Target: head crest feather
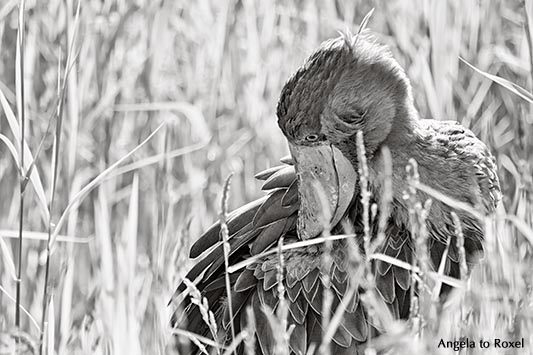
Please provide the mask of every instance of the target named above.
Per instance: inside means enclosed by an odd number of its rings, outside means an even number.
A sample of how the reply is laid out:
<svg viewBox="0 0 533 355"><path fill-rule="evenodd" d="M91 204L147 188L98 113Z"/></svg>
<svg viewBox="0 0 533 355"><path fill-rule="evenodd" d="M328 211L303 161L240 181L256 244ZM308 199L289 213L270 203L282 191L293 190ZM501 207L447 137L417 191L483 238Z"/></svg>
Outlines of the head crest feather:
<svg viewBox="0 0 533 355"><path fill-rule="evenodd" d="M345 45L351 52L355 47L359 38L362 34L366 28L369 21L374 11L373 7L365 16L362 21L359 27L357 34L356 33L355 37L347 27L344 31L337 31L344 42Z"/></svg>

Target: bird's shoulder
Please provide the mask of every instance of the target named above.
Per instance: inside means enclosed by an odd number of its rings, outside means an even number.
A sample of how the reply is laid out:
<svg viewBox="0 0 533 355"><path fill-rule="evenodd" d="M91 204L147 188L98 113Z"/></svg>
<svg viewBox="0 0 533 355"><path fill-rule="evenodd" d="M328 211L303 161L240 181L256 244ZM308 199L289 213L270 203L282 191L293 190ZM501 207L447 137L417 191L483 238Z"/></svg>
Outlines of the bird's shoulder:
<svg viewBox="0 0 533 355"><path fill-rule="evenodd" d="M473 132L459 123L451 120L445 121L429 119L418 120L416 131L418 138L418 144L423 146L425 152L432 152L431 156L439 156L443 158L450 164L464 172L469 172L476 180L479 186L481 194L483 206L487 212L493 212L501 196L499 181L497 174L496 162L487 145L477 138Z"/></svg>
<svg viewBox="0 0 533 355"><path fill-rule="evenodd" d="M442 148L448 155L455 154L467 156L471 159L482 156L491 156L485 144L475 136L473 132L457 122L449 120L444 121L429 119L422 119L417 122L417 130L420 135L427 144L431 144L435 149Z"/></svg>

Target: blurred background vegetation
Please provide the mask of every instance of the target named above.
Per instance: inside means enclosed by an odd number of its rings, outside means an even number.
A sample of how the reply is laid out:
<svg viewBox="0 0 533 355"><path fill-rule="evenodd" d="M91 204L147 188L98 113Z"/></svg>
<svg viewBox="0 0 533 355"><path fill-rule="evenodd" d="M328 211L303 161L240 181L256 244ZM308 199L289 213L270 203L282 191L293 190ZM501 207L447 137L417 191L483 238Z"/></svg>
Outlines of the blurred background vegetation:
<svg viewBox="0 0 533 355"><path fill-rule="evenodd" d="M114 171L71 211L51 252L49 287L51 293L45 338L49 352L111 354L173 353L166 305L179 279L189 267L188 245L217 218L221 187L226 176L235 171L230 196L230 209L261 195L260 184L252 177L260 170L276 164L289 151L276 123L275 110L278 95L286 79L323 40L337 35L336 30L355 29L369 9L376 9L368 27L390 48L411 79L416 103L422 117L459 121L489 145L498 163L505 212L517 216L526 234L533 221L532 193L533 119L530 103L467 67L459 56L484 71L506 78L530 91L532 84L531 28L527 14L533 14L531 1L390 0L350 1L200 0L196 1L82 0L78 20L76 14L78 3L73 0L25 1L23 60L16 53L19 0L0 0L0 89L15 114L17 101L16 68L23 61L27 144L34 155L43 144L34 171L42 183L44 195L39 196L33 182L25 191L21 304L35 320L22 313L21 322L27 352L39 342L43 302L48 222L42 209L50 202L54 165L58 168L51 219L54 224L84 186L148 137L163 122L167 122L151 140ZM475 335L493 326L498 337L531 335L531 244L513 227L505 224L496 258L489 257L479 285L497 284L504 300L481 302L475 292L463 296L483 314L464 323ZM13 350L16 285L12 273L17 261L20 197L18 168L7 146L0 142L0 354ZM4 108L0 113L0 133L18 147ZM431 334L452 334L460 327L452 316ZM65 92L63 115L57 120L58 96ZM428 354L424 346L424 337L413 353ZM65 87L58 90L58 81L66 79Z"/></svg>

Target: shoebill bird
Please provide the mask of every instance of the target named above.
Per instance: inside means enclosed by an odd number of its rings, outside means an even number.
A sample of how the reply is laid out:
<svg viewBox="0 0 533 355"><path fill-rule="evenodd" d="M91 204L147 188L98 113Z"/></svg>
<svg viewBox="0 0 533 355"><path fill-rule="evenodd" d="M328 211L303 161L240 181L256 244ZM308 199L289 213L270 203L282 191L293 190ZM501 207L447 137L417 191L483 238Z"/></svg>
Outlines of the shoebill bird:
<svg viewBox="0 0 533 355"><path fill-rule="evenodd" d="M366 30L355 36L345 34L322 44L288 80L282 89L277 108L278 124L288 143L291 158L281 160L284 164L259 173L256 178L264 181L263 188L267 195L230 213L227 220L229 231L229 261L231 265L252 259L246 266L230 274L231 296L226 294L225 267L220 224L216 223L195 242L190 251L196 263L187 276L205 298L217 324L219 343L231 343L231 321L235 334L245 328L248 321L246 309L252 308L255 326L256 354L274 354L277 338L263 310L274 312L279 304L279 279L283 283L288 308L287 325L293 329L288 342L290 354L306 354L310 346L320 345L324 330L323 290L328 286L331 293L331 316L348 289L355 289L330 344L333 354L358 354L371 335L378 333L359 294L365 291L351 285L355 281L349 270L350 249L346 239L332 242L330 248L331 261L328 267L323 266L324 243L318 243L284 251L283 278L278 278L279 256L274 252L263 255L276 247L282 236L284 245L321 236L324 228L323 211L329 210L331 235L354 231L356 243L363 244L363 218L358 169L357 132L362 131L368 169L368 185L373 201L379 201L383 192L384 147L388 147L392 163L392 196L384 233L378 252L407 263L415 257L415 241L411 233L408 202L404 198L407 182L406 166L412 158L417 162L420 182L453 199L475 206L488 215L495 210L500 192L494 159L485 145L471 131L454 121L421 119L414 105L409 81L404 71L385 46L378 44ZM426 221L429 263L436 271L443 258L445 275L460 278L459 252L455 242L453 211L458 215L463 230L466 261L471 265L475 263L483 249L483 231L479 221L469 214L435 199L430 207ZM395 318L407 318L409 313L412 282L410 272L396 264L373 262L371 267L376 293ZM197 305L184 296L181 304L182 314L174 316L174 326L205 337L212 337ZM377 239L377 223L375 218L369 221L372 241ZM176 298L188 288L183 282L176 292ZM431 197L418 190L418 200L423 201ZM191 353L199 351L192 345ZM231 299L231 318L228 304ZM243 353L242 345L236 352Z"/></svg>

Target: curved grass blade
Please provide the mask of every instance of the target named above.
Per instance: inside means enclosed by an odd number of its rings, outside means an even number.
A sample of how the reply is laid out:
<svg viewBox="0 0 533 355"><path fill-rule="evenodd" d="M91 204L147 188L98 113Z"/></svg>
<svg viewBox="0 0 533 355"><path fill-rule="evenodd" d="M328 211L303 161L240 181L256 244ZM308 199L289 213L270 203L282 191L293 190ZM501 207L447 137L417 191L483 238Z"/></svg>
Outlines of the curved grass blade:
<svg viewBox="0 0 533 355"><path fill-rule="evenodd" d="M477 68L461 57L458 58L475 71L496 83L502 86L530 103L533 103L533 94L516 84L510 81L495 75L488 73Z"/></svg>
<svg viewBox="0 0 533 355"><path fill-rule="evenodd" d="M10 152L19 171L20 174L20 169L18 152L13 144L5 135L1 134L0 135L0 141L4 142Z"/></svg>
<svg viewBox="0 0 533 355"><path fill-rule="evenodd" d="M61 229L65 223L70 212L81 203L82 200L96 187L113 171L128 158L132 155L148 142L165 124L165 122L163 122L143 141L133 149L109 167L102 172L81 189L72 199L61 215L57 224L54 229L51 240L52 245L54 243Z"/></svg>

